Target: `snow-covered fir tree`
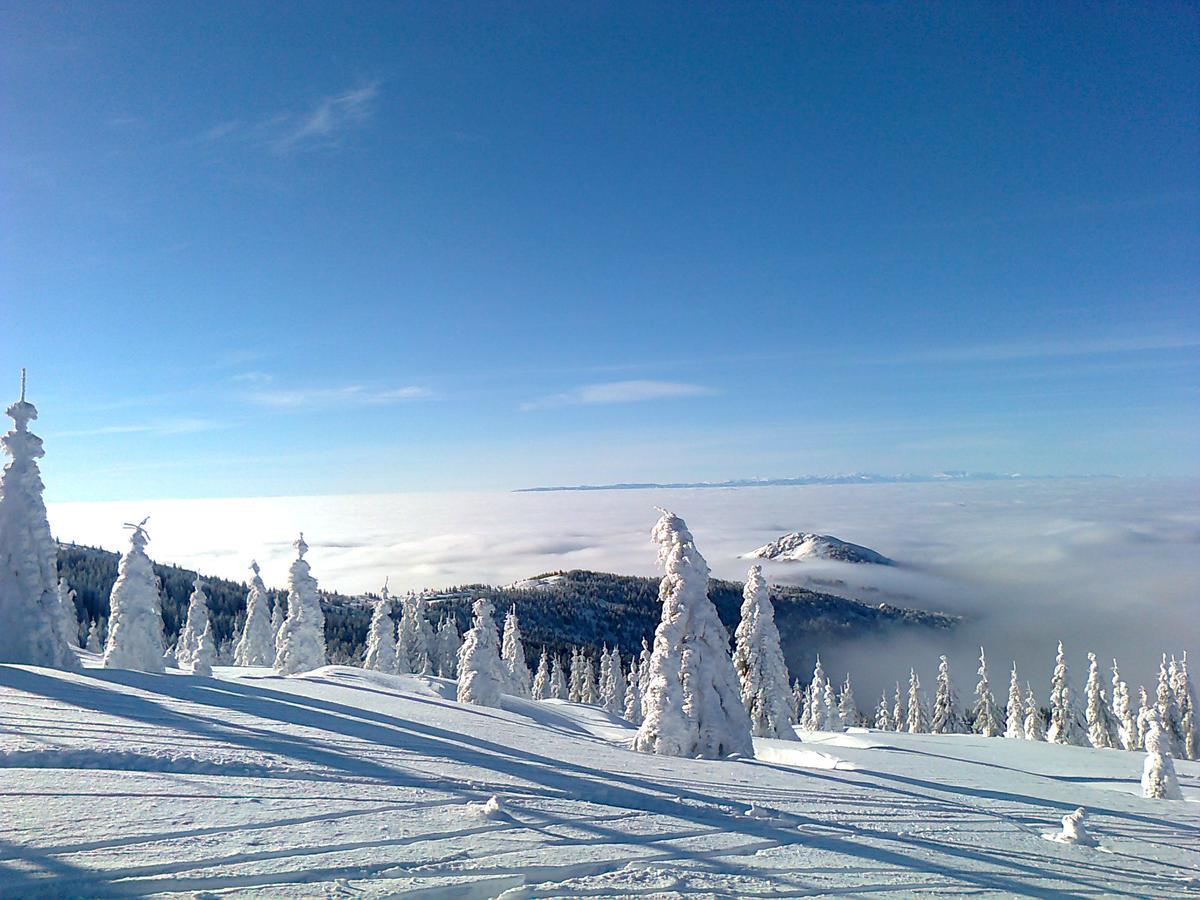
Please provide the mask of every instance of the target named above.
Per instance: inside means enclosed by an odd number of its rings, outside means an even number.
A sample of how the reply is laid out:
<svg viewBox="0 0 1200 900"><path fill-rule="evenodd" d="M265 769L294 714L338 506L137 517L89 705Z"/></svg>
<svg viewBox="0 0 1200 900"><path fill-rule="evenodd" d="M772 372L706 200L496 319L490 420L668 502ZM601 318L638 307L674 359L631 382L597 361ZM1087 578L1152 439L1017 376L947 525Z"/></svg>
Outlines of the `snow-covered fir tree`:
<svg viewBox="0 0 1200 900"><path fill-rule="evenodd" d="M149 538L143 520L140 524L126 526L132 529L129 548L118 563L118 575L111 592L104 660L105 668L134 669L159 674L165 671L162 614L158 580L145 550Z"/></svg>
<svg viewBox="0 0 1200 900"><path fill-rule="evenodd" d="M958 714L955 708L956 702L956 696L950 682L947 657L943 654L939 659L939 665L936 683L936 690L933 715L930 724L930 732L936 734L947 734L958 733L962 731Z"/></svg>
<svg viewBox="0 0 1200 900"><path fill-rule="evenodd" d="M709 570L683 520L664 510L651 535L659 546L658 560L666 570L658 591L662 609L649 664L649 688L644 702L645 717L631 745L634 750L672 756L718 758L736 754L754 756L749 718L741 701L739 685L730 654L728 634L708 596Z"/></svg>
<svg viewBox="0 0 1200 900"><path fill-rule="evenodd" d="M293 545L298 556L289 569L288 615L279 633L276 646L275 670L283 674L294 674L309 671L326 665L326 648L324 628L324 615L320 606L317 583L304 556L309 549L302 533Z"/></svg>
<svg viewBox="0 0 1200 900"><path fill-rule="evenodd" d="M805 709L806 692L801 684L799 678L795 678L792 683L791 690L791 699L792 721L798 725L802 725Z"/></svg>
<svg viewBox="0 0 1200 900"><path fill-rule="evenodd" d="M589 705L600 706L600 699L599 688L595 666L591 656L581 651L580 658L581 677L580 702Z"/></svg>
<svg viewBox="0 0 1200 900"><path fill-rule="evenodd" d="M639 685L639 692L644 700L648 693L650 673L650 659L652 654L647 640L644 636L641 643L641 650L638 659Z"/></svg>
<svg viewBox="0 0 1200 900"><path fill-rule="evenodd" d="M515 696L526 698L531 697L532 679L527 664L515 603L510 608L506 615L502 643L502 657L506 678L506 692Z"/></svg>
<svg viewBox="0 0 1200 900"><path fill-rule="evenodd" d="M910 670L907 719L906 726L908 733L927 733L929 729L929 722L920 691L920 680L914 670Z"/></svg>
<svg viewBox="0 0 1200 900"><path fill-rule="evenodd" d="M1044 718L1034 693L1027 681L1025 694L1026 698L1026 706L1024 724L1024 736L1026 740L1035 741L1046 741L1046 735Z"/></svg>
<svg viewBox="0 0 1200 900"><path fill-rule="evenodd" d="M179 634L175 647L175 658L179 667L190 669L195 661L195 656L198 649L201 636L209 623L209 610L203 581L198 574L193 581L193 591L189 597L185 623Z"/></svg>
<svg viewBox="0 0 1200 900"><path fill-rule="evenodd" d="M246 616L241 635L234 650L234 664L238 666L271 666L274 660L274 646L268 597L257 562L252 560L250 567L252 574L246 600Z"/></svg>
<svg viewBox="0 0 1200 900"><path fill-rule="evenodd" d="M1149 699L1146 688L1143 684L1139 689L1139 710L1135 719L1136 733L1136 749L1143 749L1149 728L1151 713L1155 711L1155 706Z"/></svg>
<svg viewBox="0 0 1200 900"><path fill-rule="evenodd" d="M640 687L640 676L636 660L632 663L629 677L627 681L627 686L623 716L628 721L635 726L639 726L643 720L642 705L642 697Z"/></svg>
<svg viewBox="0 0 1200 900"><path fill-rule="evenodd" d="M392 616L392 603L386 582L380 592L379 599L375 602L371 620L369 625L363 667L369 670L387 673L396 673L396 626Z"/></svg>
<svg viewBox="0 0 1200 900"><path fill-rule="evenodd" d="M1006 710L1006 726L1004 736L1008 738L1016 739L1024 737L1024 721L1025 709L1018 678L1016 663L1014 661L1011 672L1008 699Z"/></svg>
<svg viewBox="0 0 1200 900"><path fill-rule="evenodd" d="M79 648L79 623L77 609L75 601L76 592L71 589L64 578L59 578L57 585L57 594L60 616L58 620L58 625L61 639L68 647Z"/></svg>
<svg viewBox="0 0 1200 900"><path fill-rule="evenodd" d="M86 642L86 649L90 652L99 654L104 652L106 640L104 626L101 619L97 618L91 622L88 632Z"/></svg>
<svg viewBox="0 0 1200 900"><path fill-rule="evenodd" d="M824 724L823 703L824 685L827 680L821 662L819 654L817 654L813 672L805 697L805 707L803 711L800 727L805 730L821 730Z"/></svg>
<svg viewBox="0 0 1200 900"><path fill-rule="evenodd" d="M1114 717L1117 722L1120 746L1127 751L1131 751L1137 748L1137 727L1133 710L1131 704L1127 682L1121 679L1115 658L1112 667L1112 708Z"/></svg>
<svg viewBox="0 0 1200 900"><path fill-rule="evenodd" d="M840 731L843 726L841 718L839 714L835 691L829 679L826 677L822 693L821 716L821 730L830 731Z"/></svg>
<svg viewBox="0 0 1200 900"><path fill-rule="evenodd" d="M896 731L901 732L907 730L907 716L904 704L904 699L901 688L900 682L895 682L894 697L894 702L892 714L892 719Z"/></svg>
<svg viewBox="0 0 1200 900"><path fill-rule="evenodd" d="M1187 651L1185 650L1174 675L1173 688L1181 713L1180 723L1183 739L1181 755L1190 760L1200 759L1200 710L1197 710L1197 702L1196 693L1188 669Z"/></svg>
<svg viewBox="0 0 1200 900"><path fill-rule="evenodd" d="M472 626L466 635L459 653L457 698L460 703L491 707L499 707L506 680L506 671L500 656L500 639L497 631L491 602L485 598L478 598L474 604L474 618Z"/></svg>
<svg viewBox="0 0 1200 900"><path fill-rule="evenodd" d="M272 648L277 647L278 636L286 619L286 613L285 602L280 596L276 595L272 604L271 620L272 640ZM271 653L274 654L274 648Z"/></svg>
<svg viewBox="0 0 1200 900"><path fill-rule="evenodd" d="M207 677L211 677L213 673L213 666L216 661L215 639L213 634L211 622L205 619L204 628L197 639L195 648L191 655L190 665L192 674Z"/></svg>
<svg viewBox="0 0 1200 900"><path fill-rule="evenodd" d="M455 620L451 615L443 618L436 634L437 660L437 673L440 677L452 679L457 678L458 670L458 654L462 644L462 640Z"/></svg>
<svg viewBox="0 0 1200 900"><path fill-rule="evenodd" d="M397 642L397 665L406 664L405 672L417 674L433 674L435 667L433 647L435 642L435 637L428 616L428 603L423 593L411 593L404 598ZM528 697L528 684L524 695Z"/></svg>
<svg viewBox="0 0 1200 900"><path fill-rule="evenodd" d="M1102 681L1100 669L1094 653L1089 652L1089 674L1086 686L1086 719L1089 740L1092 746L1098 748L1120 748L1120 739L1117 720L1113 715L1102 687Z"/></svg>
<svg viewBox="0 0 1200 900"><path fill-rule="evenodd" d="M1000 722L994 696L990 690L984 649L981 645L980 652L978 674L979 678L975 691L976 700L973 709L973 727L975 732L985 737L993 737L998 736L1003 732L1003 727Z"/></svg>
<svg viewBox="0 0 1200 900"><path fill-rule="evenodd" d="M861 716L857 707L849 674L847 674L838 697L838 716L843 727L854 727L860 724Z"/></svg>
<svg viewBox="0 0 1200 900"><path fill-rule="evenodd" d="M57 546L51 533L43 497L44 487L37 462L44 454L42 439L28 430L28 423L38 417L36 407L25 400L25 375L22 369L20 399L8 407L7 412L15 426L0 439L4 451L11 459L0 474L0 662L25 664L65 669L78 669L78 660L63 633L63 607L59 600L57 568Z"/></svg>
<svg viewBox="0 0 1200 900"><path fill-rule="evenodd" d="M577 703L582 702L583 682L583 674L582 653L579 647L575 646L571 649L570 666L569 701Z"/></svg>
<svg viewBox="0 0 1200 900"><path fill-rule="evenodd" d="M544 646L540 655L538 668L532 684L532 697L536 700L546 700L549 696L551 674L548 651Z"/></svg>
<svg viewBox="0 0 1200 900"><path fill-rule="evenodd" d="M1052 677L1050 701L1050 721L1046 739L1053 743L1073 745L1081 745L1082 741L1074 700L1069 683L1069 675L1062 643L1059 641L1054 671Z"/></svg>
<svg viewBox="0 0 1200 900"><path fill-rule="evenodd" d="M1147 714L1147 732L1145 740L1146 757L1144 764L1141 784L1143 797L1150 799L1183 800L1173 762L1170 737L1162 726L1158 709L1152 707Z"/></svg>
<svg viewBox="0 0 1200 900"><path fill-rule="evenodd" d="M876 729L884 731L895 731L894 725L891 719L888 696L885 690L881 695L881 700L876 712L874 726Z"/></svg>
<svg viewBox="0 0 1200 900"><path fill-rule="evenodd" d="M608 660L607 671L602 673L600 689L600 699L602 707L612 715L622 717L624 713L627 687L618 648L614 647L606 653Z"/></svg>
<svg viewBox="0 0 1200 900"><path fill-rule="evenodd" d="M569 700L570 694L566 673L564 672L560 658L557 654L552 658L549 698L559 700Z"/></svg>
<svg viewBox="0 0 1200 900"><path fill-rule="evenodd" d="M1170 743L1172 756L1180 755L1183 739L1180 710L1170 677L1165 652L1161 659L1156 695L1156 708L1161 729Z"/></svg>
<svg viewBox="0 0 1200 900"><path fill-rule="evenodd" d="M753 734L757 736L794 740L796 736L792 727L794 719L787 672L766 579L762 574L761 566L755 565L749 569L744 589L739 623L735 631L734 668L739 678L741 699L750 718Z"/></svg>

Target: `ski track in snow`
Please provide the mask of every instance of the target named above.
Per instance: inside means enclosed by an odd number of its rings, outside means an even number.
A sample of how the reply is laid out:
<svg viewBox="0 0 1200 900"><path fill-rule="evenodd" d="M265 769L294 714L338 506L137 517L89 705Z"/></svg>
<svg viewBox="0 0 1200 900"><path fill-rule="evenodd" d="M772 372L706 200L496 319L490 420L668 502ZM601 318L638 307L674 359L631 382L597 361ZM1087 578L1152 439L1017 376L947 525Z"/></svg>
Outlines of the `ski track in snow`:
<svg viewBox="0 0 1200 900"><path fill-rule="evenodd" d="M575 896L817 896L872 892L997 895L1200 896L1200 764L1176 761L1187 802L1147 801L1138 796L1142 754L963 736L937 737L867 731L806 734L804 743L757 740L755 760L713 761L674 759L631 753L629 725L597 708L505 697L503 710L461 706L447 681L334 667L287 679L260 669L217 669L215 679L106 670L88 667L78 674L0 665L0 896L316 896L455 898ZM1054 843L1042 838L1081 805L1098 848Z"/></svg>

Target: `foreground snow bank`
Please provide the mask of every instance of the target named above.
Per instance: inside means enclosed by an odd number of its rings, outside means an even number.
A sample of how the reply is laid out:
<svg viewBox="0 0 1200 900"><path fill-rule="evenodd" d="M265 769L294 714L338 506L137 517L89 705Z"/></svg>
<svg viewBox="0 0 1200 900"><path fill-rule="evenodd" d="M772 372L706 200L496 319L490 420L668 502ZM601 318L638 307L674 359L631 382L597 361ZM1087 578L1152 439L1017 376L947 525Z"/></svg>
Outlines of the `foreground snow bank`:
<svg viewBox="0 0 1200 900"><path fill-rule="evenodd" d="M231 896L391 895L412 891L427 897L525 897L580 894L845 894L887 887L903 893L1196 895L1200 845L1200 766L1176 763L1186 802L1149 801L1137 796L1142 755L994 739L877 733L806 734L806 743L756 741L757 760L713 761L649 756L624 749L633 730L597 708L503 697L501 709L458 705L448 681L332 667L292 677L217 668L215 679L91 669L75 674L31 667L0 666L0 896L188 895L205 891ZM1045 841L1081 805L1098 847Z"/></svg>

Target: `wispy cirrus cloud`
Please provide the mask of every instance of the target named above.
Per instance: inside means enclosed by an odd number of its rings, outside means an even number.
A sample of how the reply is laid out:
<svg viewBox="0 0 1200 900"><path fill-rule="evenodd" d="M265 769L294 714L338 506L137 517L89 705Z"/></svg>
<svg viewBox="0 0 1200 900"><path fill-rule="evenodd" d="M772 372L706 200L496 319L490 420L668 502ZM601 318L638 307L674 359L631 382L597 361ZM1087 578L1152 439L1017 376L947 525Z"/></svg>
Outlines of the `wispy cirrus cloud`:
<svg viewBox="0 0 1200 900"><path fill-rule="evenodd" d="M663 399L708 396L713 395L717 392L708 387L696 384L653 380L627 380L586 385L569 391L522 403L519 408L524 411L576 406L617 404L641 402Z"/></svg>
<svg viewBox="0 0 1200 900"><path fill-rule="evenodd" d="M387 405L418 400L432 399L433 394L428 388L414 385L391 388L370 388L360 385L348 385L331 388L311 388L250 391L242 396L245 401L257 406L287 410L340 405L367 406Z"/></svg>
<svg viewBox="0 0 1200 900"><path fill-rule="evenodd" d="M232 427L230 422L216 419L198 418L179 418L124 424L113 424L91 428L68 430L55 433L54 437L87 437L130 434L141 434L151 436L167 436L193 434Z"/></svg>

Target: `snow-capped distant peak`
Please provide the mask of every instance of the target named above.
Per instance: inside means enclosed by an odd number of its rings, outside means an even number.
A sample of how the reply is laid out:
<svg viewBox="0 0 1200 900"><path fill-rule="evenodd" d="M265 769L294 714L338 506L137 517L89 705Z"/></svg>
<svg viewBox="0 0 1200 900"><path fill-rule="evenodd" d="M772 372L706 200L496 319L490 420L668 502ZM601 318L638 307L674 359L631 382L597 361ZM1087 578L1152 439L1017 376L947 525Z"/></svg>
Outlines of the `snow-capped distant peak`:
<svg viewBox="0 0 1200 900"><path fill-rule="evenodd" d="M892 560L871 549L844 541L833 536L802 532L794 532L785 535L744 555L743 558L764 559L782 561L830 560L844 562L895 565Z"/></svg>

